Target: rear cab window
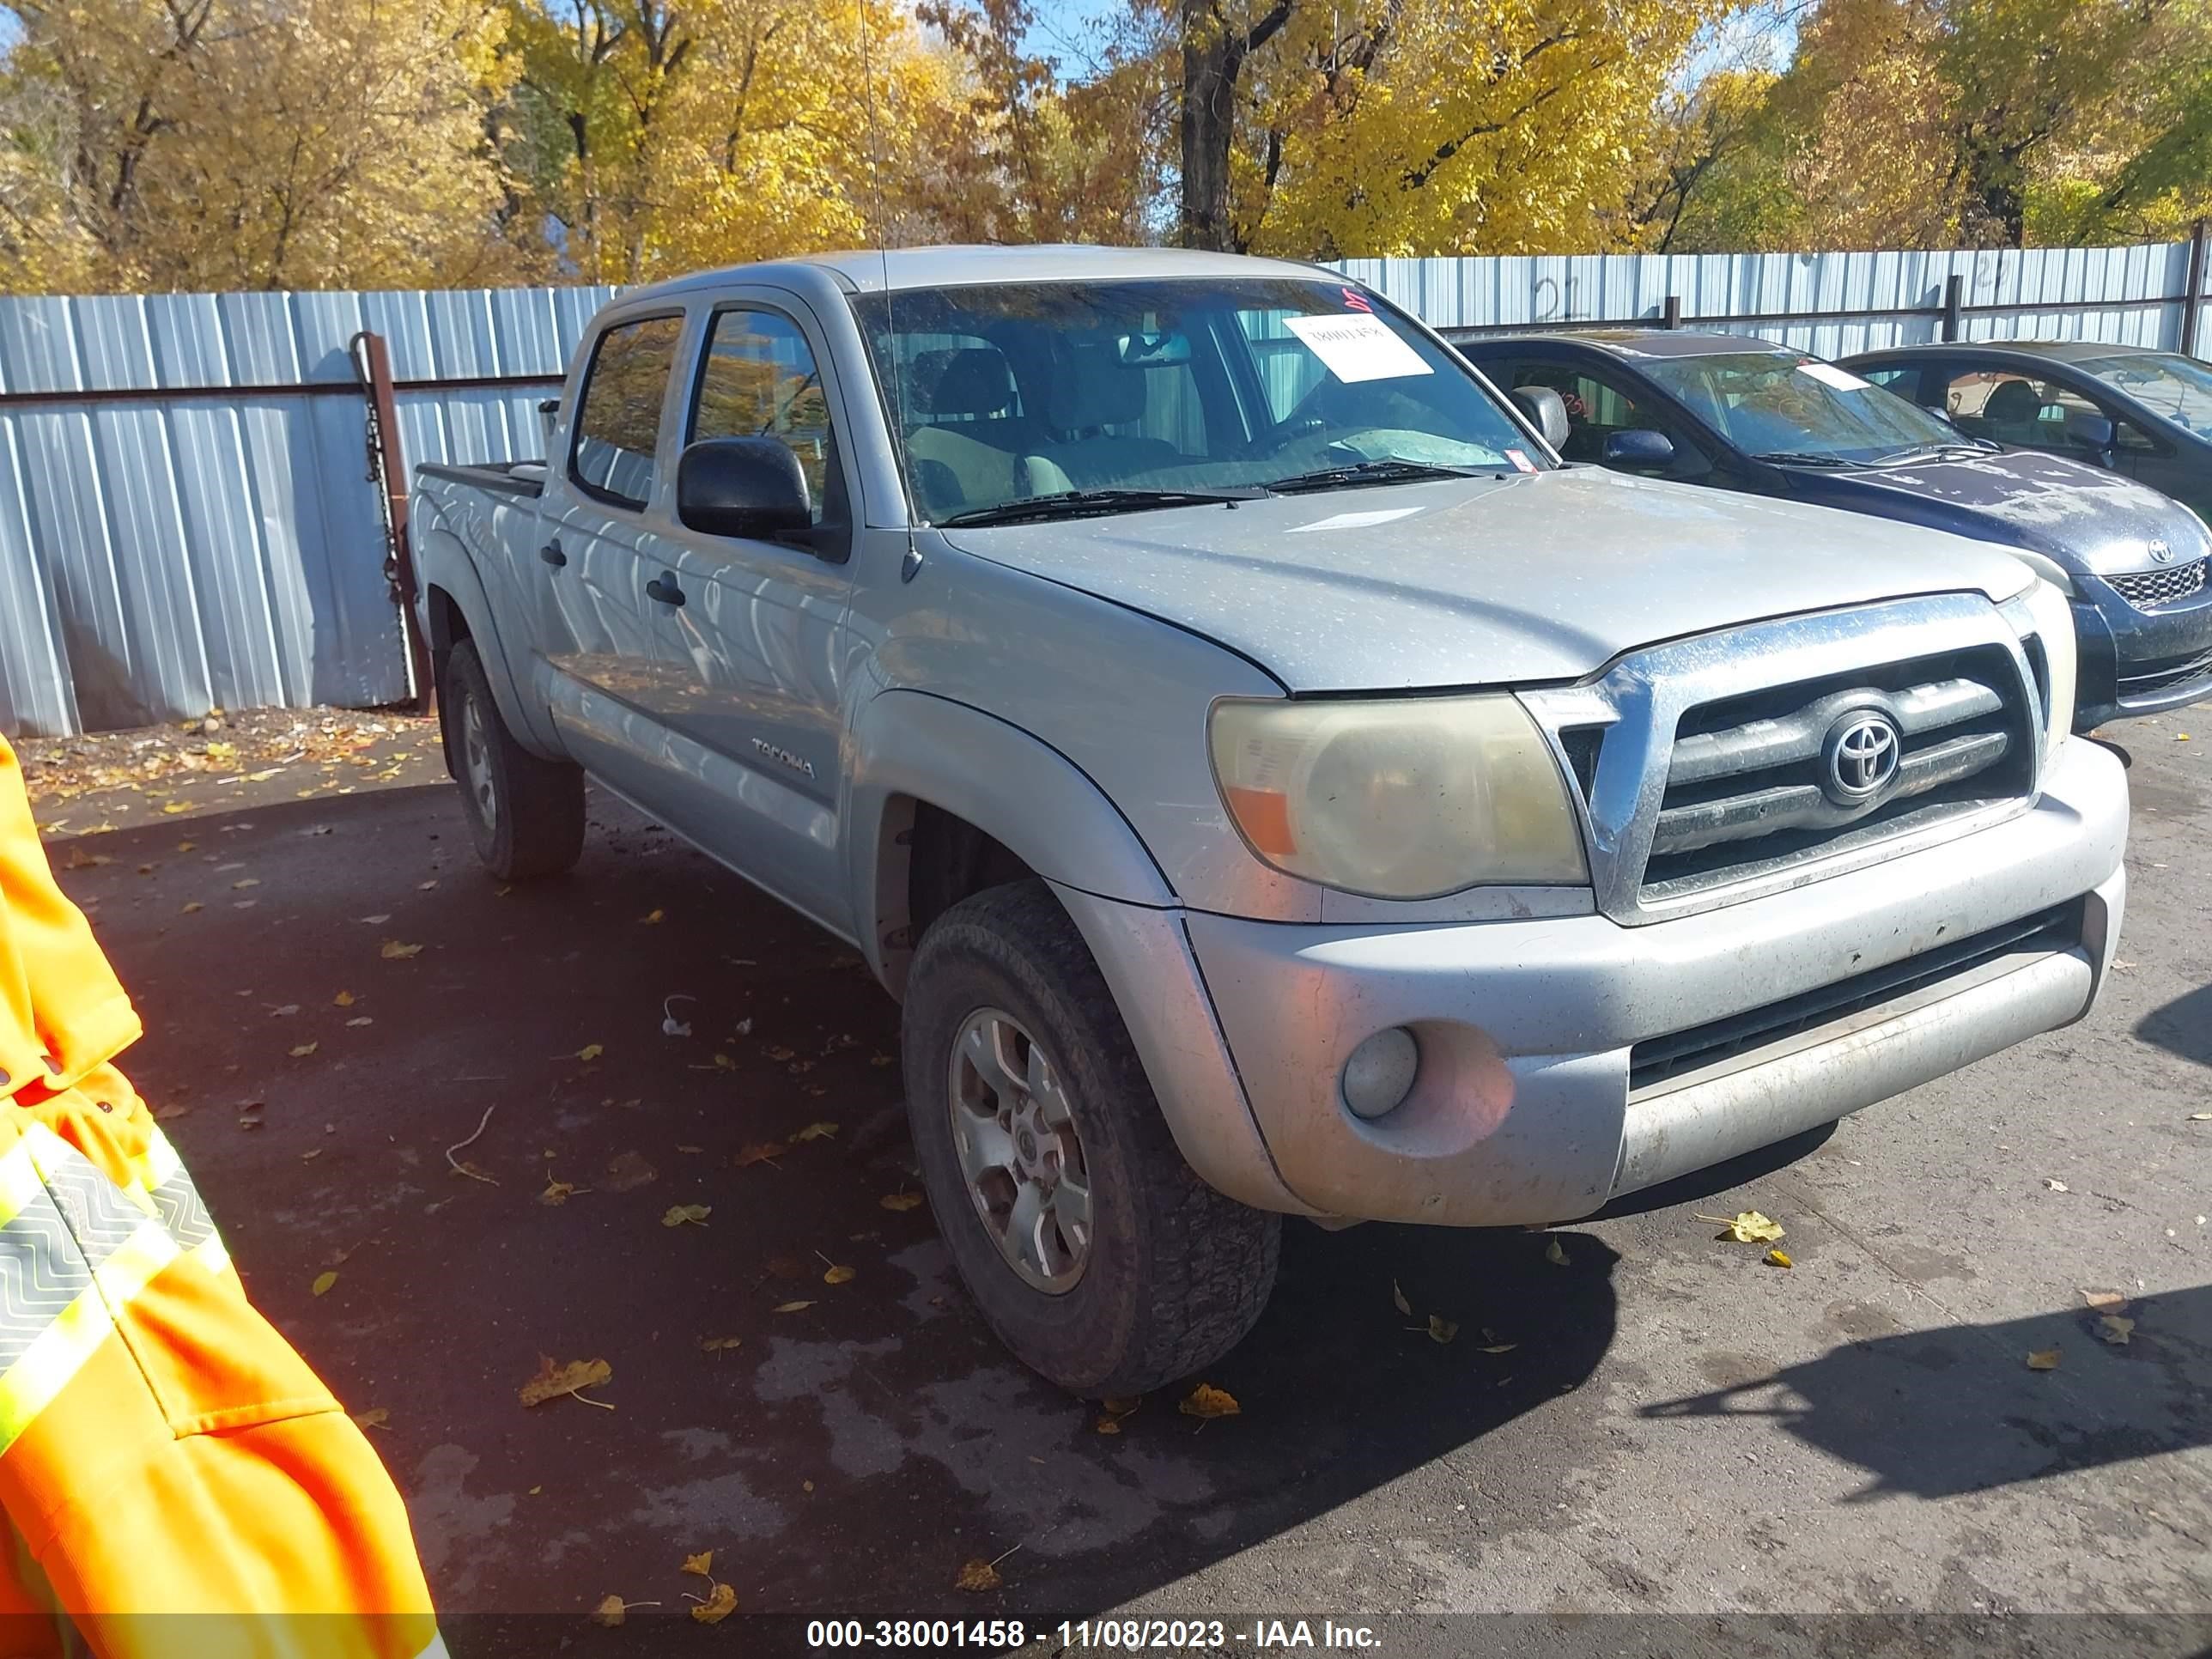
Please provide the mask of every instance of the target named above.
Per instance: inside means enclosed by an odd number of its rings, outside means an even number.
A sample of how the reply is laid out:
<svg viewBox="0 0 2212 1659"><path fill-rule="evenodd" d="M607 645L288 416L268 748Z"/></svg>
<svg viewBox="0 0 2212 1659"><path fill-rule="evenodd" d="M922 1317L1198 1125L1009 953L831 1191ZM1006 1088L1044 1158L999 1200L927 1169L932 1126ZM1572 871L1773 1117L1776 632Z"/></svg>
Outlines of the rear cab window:
<svg viewBox="0 0 2212 1659"><path fill-rule="evenodd" d="M684 323L680 313L616 323L603 332L596 342L579 400L569 464L570 479L595 500L633 509L641 509L651 497L655 478L661 421Z"/></svg>

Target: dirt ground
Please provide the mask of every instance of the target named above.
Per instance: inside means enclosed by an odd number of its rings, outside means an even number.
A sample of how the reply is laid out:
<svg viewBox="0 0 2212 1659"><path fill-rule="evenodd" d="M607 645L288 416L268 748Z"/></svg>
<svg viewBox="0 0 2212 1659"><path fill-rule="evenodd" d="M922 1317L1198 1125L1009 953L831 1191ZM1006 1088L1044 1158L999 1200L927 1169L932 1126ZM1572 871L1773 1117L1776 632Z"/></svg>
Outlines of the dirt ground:
<svg viewBox="0 0 2212 1659"><path fill-rule="evenodd" d="M2186 1651L2212 1635L2212 722L2136 722L2111 734L2130 757L2137 817L2124 965L2091 1019L1863 1114L1710 1199L1540 1234L1289 1228L1279 1291L1256 1334L1204 1379L1242 1403L1237 1417L1198 1420L1162 1394L1112 1425L1010 1363L963 1301L906 1163L893 1008L852 953L620 806L597 801L586 859L573 878L509 890L477 870L430 726L402 716L262 716L214 732L25 745L57 863L138 999L149 1035L125 1060L196 1175L255 1297L360 1414L407 1494L455 1653L676 1651L688 1642L798 1652L808 1618L1021 1618L1031 1632L1115 1611L1226 1621L1230 1652L1265 1651L1261 1617L1413 1614L1386 1651L1471 1652L1474 1613L1643 1616L1687 1642L1703 1615L1937 1611L1974 1621L2115 1613L2155 1616L2137 1650ZM1790 1270L1692 1217L1755 1207L1784 1223ZM526 1409L517 1395L545 1360L606 1362L599 1385ZM682 1617L710 1582L680 1569L707 1550L740 1613L711 1632ZM974 1559L995 1560L1000 1589L954 1589ZM636 1604L621 1632L590 1622L607 1595Z"/></svg>

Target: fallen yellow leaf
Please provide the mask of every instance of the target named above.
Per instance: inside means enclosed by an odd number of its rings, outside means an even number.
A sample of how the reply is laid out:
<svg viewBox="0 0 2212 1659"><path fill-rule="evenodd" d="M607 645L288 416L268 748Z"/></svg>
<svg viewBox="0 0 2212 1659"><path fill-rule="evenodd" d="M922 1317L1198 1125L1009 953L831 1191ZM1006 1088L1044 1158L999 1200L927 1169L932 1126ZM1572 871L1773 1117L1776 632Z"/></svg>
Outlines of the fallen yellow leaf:
<svg viewBox="0 0 2212 1659"><path fill-rule="evenodd" d="M599 1058L605 1051L603 1044L593 1042L586 1045L576 1052L575 1058L580 1061L587 1063Z"/></svg>
<svg viewBox="0 0 2212 1659"><path fill-rule="evenodd" d="M439 884L437 878L434 878L424 881L417 884L417 890L430 890L435 889Z"/></svg>
<svg viewBox="0 0 2212 1659"><path fill-rule="evenodd" d="M549 1206L560 1206L579 1189L575 1184L550 1178L548 1184L539 1195L539 1203Z"/></svg>
<svg viewBox="0 0 2212 1659"><path fill-rule="evenodd" d="M291 1058L303 1058L313 1054L319 1048L319 1042L314 1040L293 1047L288 1051Z"/></svg>
<svg viewBox="0 0 2212 1659"><path fill-rule="evenodd" d="M1790 1270L1794 1265L1791 1258L1778 1247L1769 1250L1762 1259L1766 1264Z"/></svg>
<svg viewBox="0 0 2212 1659"><path fill-rule="evenodd" d="M1210 1384L1201 1382L1180 1402L1178 1409L1182 1413L1202 1419L1212 1419L1241 1414L1241 1407L1233 1395Z"/></svg>
<svg viewBox="0 0 2212 1659"><path fill-rule="evenodd" d="M2133 1319L2116 1314L2106 1314L2100 1316L2097 1334L2101 1340L2111 1346L2128 1346L2136 1323Z"/></svg>
<svg viewBox="0 0 2212 1659"><path fill-rule="evenodd" d="M639 919L641 923L647 925L658 924L665 919L665 912L662 908L657 908Z"/></svg>
<svg viewBox="0 0 2212 1659"><path fill-rule="evenodd" d="M744 1168L755 1164L770 1161L786 1151L784 1144L780 1142L750 1144L742 1148L733 1158L734 1167Z"/></svg>
<svg viewBox="0 0 2212 1659"><path fill-rule="evenodd" d="M354 1414L352 1420L358 1426L364 1430L384 1427L388 1422L389 1413L388 1409L379 1407Z"/></svg>
<svg viewBox="0 0 2212 1659"><path fill-rule="evenodd" d="M598 1604L591 1616L595 1623L608 1628L620 1626L624 1623L628 1604L617 1595L610 1594Z"/></svg>
<svg viewBox="0 0 2212 1659"><path fill-rule="evenodd" d="M161 809L164 814L172 815L181 814L191 810L189 804L172 801L164 805Z"/></svg>
<svg viewBox="0 0 2212 1659"><path fill-rule="evenodd" d="M1722 1224L1724 1231L1718 1237L1741 1243L1774 1243L1785 1236L1784 1228L1756 1210L1740 1212L1733 1218L1694 1214L1695 1219Z"/></svg>
<svg viewBox="0 0 2212 1659"><path fill-rule="evenodd" d="M1394 1279L1392 1283L1392 1297L1394 1304L1400 1314L1408 1317L1412 1316L1413 1309L1397 1282Z"/></svg>
<svg viewBox="0 0 2212 1659"><path fill-rule="evenodd" d="M182 908L181 913L187 915L198 912L204 908L202 902L195 901L185 903Z"/></svg>
<svg viewBox="0 0 2212 1659"><path fill-rule="evenodd" d="M735 1070L735 1061L726 1053L718 1052L713 1057L713 1068L723 1070Z"/></svg>
<svg viewBox="0 0 2212 1659"><path fill-rule="evenodd" d="M317 1297L324 1296L335 1285L338 1276L335 1271L325 1271L316 1277L311 1286L311 1293Z"/></svg>
<svg viewBox="0 0 2212 1659"><path fill-rule="evenodd" d="M700 1623L711 1626L719 1623L735 1609L738 1601L733 1588L726 1583L714 1583L706 1601L695 1604L690 1610L691 1618Z"/></svg>
<svg viewBox="0 0 2212 1659"><path fill-rule="evenodd" d="M772 1311L777 1314L788 1314L804 1310L817 1304L811 1300L795 1300L786 1302L776 1306Z"/></svg>
<svg viewBox="0 0 2212 1659"><path fill-rule="evenodd" d="M702 1352L712 1353L734 1349L741 1346L742 1339L735 1336L702 1337L698 1343Z"/></svg>
<svg viewBox="0 0 2212 1659"><path fill-rule="evenodd" d="M909 1212L920 1206L923 1200L922 1195L918 1193L898 1193L884 1195L879 1200L879 1206L886 1210L901 1212Z"/></svg>
<svg viewBox="0 0 2212 1659"><path fill-rule="evenodd" d="M558 1366L550 1356L542 1356L538 1373L520 1387L520 1398L525 1407L534 1407L557 1397L574 1395L580 1399L580 1389L599 1386L611 1380L611 1367L604 1359L576 1360ZM586 1401L587 1404L601 1405L605 1402Z"/></svg>
<svg viewBox="0 0 2212 1659"><path fill-rule="evenodd" d="M353 1006L356 1000L350 991L343 989L333 997L333 1005L341 1007L346 1007Z"/></svg>
<svg viewBox="0 0 2212 1659"><path fill-rule="evenodd" d="M389 939L383 942L380 954L384 959L392 960L412 958L419 954L423 947L421 944L407 943Z"/></svg>
<svg viewBox="0 0 2212 1659"><path fill-rule="evenodd" d="M1514 1351L1520 1345L1513 1342L1492 1343L1480 1346L1480 1352L1488 1354L1502 1354Z"/></svg>
<svg viewBox="0 0 2212 1659"><path fill-rule="evenodd" d="M232 885L234 890L245 890L260 885L259 878L246 878L234 882Z"/></svg>
<svg viewBox="0 0 2212 1659"><path fill-rule="evenodd" d="M712 1567L714 1552L709 1550L695 1554L687 1555L681 1568L682 1571L713 1580Z"/></svg>
<svg viewBox="0 0 2212 1659"><path fill-rule="evenodd" d="M687 1224L705 1226L707 1218L711 1212L711 1206L699 1204L671 1206L660 1218L663 1227L673 1228Z"/></svg>
<svg viewBox="0 0 2212 1659"><path fill-rule="evenodd" d="M2125 1306L2128 1299L2124 1293L2115 1290L2085 1290L2081 1291L2087 1306L2092 1309L2106 1309L2118 1310Z"/></svg>
<svg viewBox="0 0 2212 1659"><path fill-rule="evenodd" d="M2056 1370L2060 1363L2061 1351L2058 1347L2046 1350L2030 1352L2027 1356L2026 1362L2027 1368L2033 1370L2045 1371Z"/></svg>
<svg viewBox="0 0 2212 1659"><path fill-rule="evenodd" d="M1559 1240L1555 1237L1548 1240L1544 1258L1553 1265L1564 1267L1571 1265L1571 1260Z"/></svg>
<svg viewBox="0 0 2212 1659"><path fill-rule="evenodd" d="M1144 1396L1129 1396L1126 1397L1108 1397L1102 1401L1103 1408L1109 1413L1116 1417L1124 1417L1133 1413L1140 1407Z"/></svg>
<svg viewBox="0 0 2212 1659"><path fill-rule="evenodd" d="M794 1143L805 1142L836 1137L840 1127L836 1122L817 1121L810 1124L792 1137Z"/></svg>
<svg viewBox="0 0 2212 1659"><path fill-rule="evenodd" d="M842 1265L831 1265L823 1275L823 1283L830 1285L840 1285L849 1282L856 1277L856 1270L850 1266Z"/></svg>
<svg viewBox="0 0 2212 1659"><path fill-rule="evenodd" d="M1113 1417L1102 1415L1096 1420L1095 1430L1097 1434L1110 1436L1119 1435L1121 1431L1119 1421Z"/></svg>
<svg viewBox="0 0 2212 1659"><path fill-rule="evenodd" d="M1440 1345L1449 1345L1455 1337L1459 1328L1458 1324L1431 1313L1427 1319L1427 1333L1433 1340Z"/></svg>
<svg viewBox="0 0 2212 1659"><path fill-rule="evenodd" d="M978 1558L969 1561L961 1567L956 1578L954 1587L960 1590L974 1593L984 1593L1001 1589L1004 1582L992 1562Z"/></svg>

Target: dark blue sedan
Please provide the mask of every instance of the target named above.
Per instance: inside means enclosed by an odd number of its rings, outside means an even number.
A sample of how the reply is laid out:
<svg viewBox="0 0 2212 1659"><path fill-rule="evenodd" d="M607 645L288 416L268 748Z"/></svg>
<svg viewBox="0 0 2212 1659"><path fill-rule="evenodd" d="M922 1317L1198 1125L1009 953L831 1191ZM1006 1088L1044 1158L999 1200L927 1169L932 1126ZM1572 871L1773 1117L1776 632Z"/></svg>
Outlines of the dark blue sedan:
<svg viewBox="0 0 2212 1659"><path fill-rule="evenodd" d="M2190 507L2115 472L2063 456L1997 444L1824 361L1747 337L1657 330L1617 330L1486 338L1459 343L1461 352L1538 416L1555 393L1565 416L1558 446L1565 458L1634 473L1802 501L1929 526L2009 547L2070 595L2081 648L2075 728L2084 732L2115 716L2157 713L2212 697L2212 532Z"/></svg>

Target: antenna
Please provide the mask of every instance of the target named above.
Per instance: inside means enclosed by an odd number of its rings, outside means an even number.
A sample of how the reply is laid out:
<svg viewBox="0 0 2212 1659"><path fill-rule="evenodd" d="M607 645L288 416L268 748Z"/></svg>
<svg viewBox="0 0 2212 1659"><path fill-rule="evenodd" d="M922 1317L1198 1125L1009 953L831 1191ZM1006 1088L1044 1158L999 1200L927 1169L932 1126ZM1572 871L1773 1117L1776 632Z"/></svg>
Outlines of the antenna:
<svg viewBox="0 0 2212 1659"><path fill-rule="evenodd" d="M891 229L883 192L881 137L874 94L869 18L870 0L856 0L866 116L868 126L870 175L883 283L883 298L889 360L886 364L894 415L893 441L904 458L907 427L904 374L899 360L888 247ZM908 548L901 567L902 580L911 581L920 570L922 558L914 543L911 504L906 515Z"/></svg>

